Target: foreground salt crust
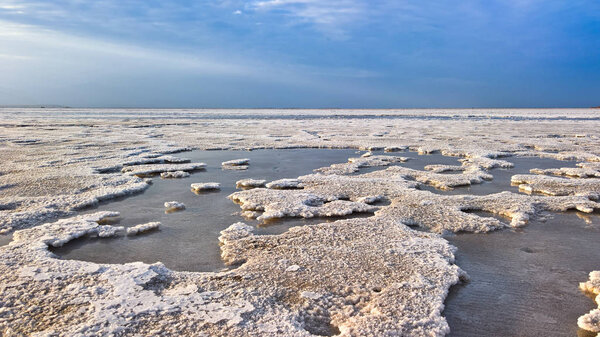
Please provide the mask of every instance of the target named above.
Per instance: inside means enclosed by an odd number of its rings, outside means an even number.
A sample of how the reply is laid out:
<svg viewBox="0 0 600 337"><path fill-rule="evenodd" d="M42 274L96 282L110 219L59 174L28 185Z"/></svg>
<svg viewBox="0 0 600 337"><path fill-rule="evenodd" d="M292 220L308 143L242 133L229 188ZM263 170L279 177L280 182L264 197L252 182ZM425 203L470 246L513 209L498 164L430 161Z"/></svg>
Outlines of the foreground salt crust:
<svg viewBox="0 0 600 337"><path fill-rule="evenodd" d="M102 212L68 219L17 232L12 243L0 248L0 272L5 280L0 328L5 334L110 335L114 334L141 335L165 334L225 336L239 335L260 336L306 336L327 334L332 327L344 336L387 335L420 336L441 336L448 332L448 326L441 314L448 289L465 274L454 264L453 247L436 235L415 231L387 216L378 216L373 219L355 219L295 228L281 235L254 236L251 227L241 223L235 224L221 234L223 258L230 264L243 263L239 268L223 273L191 273L170 271L159 263L150 265L139 262L115 265L56 259L48 250L48 246L60 245L87 233L114 232L112 226L98 224L104 219L119 213Z"/></svg>

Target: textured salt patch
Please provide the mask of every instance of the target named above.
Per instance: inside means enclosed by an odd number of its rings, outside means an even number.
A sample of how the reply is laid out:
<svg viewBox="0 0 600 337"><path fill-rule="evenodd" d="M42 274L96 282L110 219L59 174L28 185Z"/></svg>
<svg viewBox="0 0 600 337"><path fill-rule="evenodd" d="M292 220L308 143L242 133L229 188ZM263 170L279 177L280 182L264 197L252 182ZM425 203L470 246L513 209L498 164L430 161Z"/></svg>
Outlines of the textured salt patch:
<svg viewBox="0 0 600 337"><path fill-rule="evenodd" d="M581 179L569 179L565 178L539 175L514 175L511 179L511 183L519 185L519 189L528 192L537 192L553 196L576 195L587 196L594 199L598 199L600 195L600 179L595 178Z"/></svg>
<svg viewBox="0 0 600 337"><path fill-rule="evenodd" d="M600 173L597 169L579 167L575 168L541 169L536 168L529 171L534 174L551 175L562 176L582 178L596 177L600 178Z"/></svg>
<svg viewBox="0 0 600 337"><path fill-rule="evenodd" d="M160 175L161 178L183 178L188 177L191 175L187 172L183 171L170 171L168 172L162 172Z"/></svg>
<svg viewBox="0 0 600 337"><path fill-rule="evenodd" d="M265 186L270 189L298 189L302 188L302 185L300 181L296 179L282 179L274 181L273 181L266 184Z"/></svg>
<svg viewBox="0 0 600 337"><path fill-rule="evenodd" d="M193 183L190 185L192 190L196 192L204 191L219 190L220 188L220 183L212 182L209 182L205 183Z"/></svg>
<svg viewBox="0 0 600 337"><path fill-rule="evenodd" d="M373 212L379 208L367 204L363 202L355 202L344 200L338 200L332 196L312 194L294 190L278 190L259 188L255 189L237 192L229 196L231 200L241 205L243 211L264 211L257 219L262 221L267 220L286 217L301 217L305 218L320 217L345 216L354 213ZM249 216L254 214L246 213L245 216Z"/></svg>
<svg viewBox="0 0 600 337"><path fill-rule="evenodd" d="M349 158L348 163L334 164L328 167L320 168L313 171L324 174L332 174L345 175L358 172L360 168L369 167L388 166L395 163L400 163L408 161L409 157L388 156L382 155L374 156L370 154L367 156L364 155L359 158Z"/></svg>
<svg viewBox="0 0 600 337"><path fill-rule="evenodd" d="M42 321L34 327L39 332L71 335L77 333L100 335L114 334L125 330L145 335L159 331L182 334L237 335L264 335L267 330L291 336L306 336L308 331L318 331L331 325L348 335L370 335L381 330L413 336L428 334L442 335L449 330L441 313L448 287L458 282L463 273L453 263L453 247L434 235L412 231L405 226L384 217L372 222L365 219L344 220L328 224L300 227L282 235L270 236L254 236L251 227L239 222L231 226L221 234L223 256L228 263L245 262L242 266L226 273L190 273L172 272L160 264L131 263L120 265L100 265L79 261L55 259L47 250L47 244L63 243L79 236L82 231L92 231L100 227L98 221L117 214L105 212L67 219L15 233L15 242L1 249L0 260L19 257L20 264L0 264L0 269L12 285L3 296L4 314L11 323L11 333L19 334L31 328L32 302L40 300L46 302ZM276 294L311 299L311 303L284 305L274 299ZM326 320L321 320L319 312L329 312ZM36 298L22 295L38 291ZM53 292L39 292L43 288L53 288ZM270 258L263 258L266 251L272 251ZM357 267L368 272L356 274ZM313 252L307 255L306 247L312 247ZM399 312L404 306L412 309Z"/></svg>
<svg viewBox="0 0 600 337"><path fill-rule="evenodd" d="M206 167L206 163L186 163L182 164L148 164L124 167L121 171L129 175L136 175L141 176L148 175L165 172L176 171L193 171L203 169Z"/></svg>
<svg viewBox="0 0 600 337"><path fill-rule="evenodd" d="M160 224L160 222L149 222L151 223L141 224L127 228L127 235L135 235L149 231L154 230L159 228Z"/></svg>
<svg viewBox="0 0 600 337"><path fill-rule="evenodd" d="M243 159L237 159L226 161L221 163L222 166L245 166L249 165L250 159L246 158L241 158Z"/></svg>
<svg viewBox="0 0 600 337"><path fill-rule="evenodd" d="M260 179L241 179L243 180L238 180L236 183L236 187L239 188L249 188L264 187L267 182L266 180Z"/></svg>
<svg viewBox="0 0 600 337"><path fill-rule="evenodd" d="M185 209L185 205L183 203L175 201L169 201L171 202L166 202L164 203L164 207L169 211L181 210Z"/></svg>
<svg viewBox="0 0 600 337"><path fill-rule="evenodd" d="M391 201L391 205L379 210L376 214L390 214L408 224L425 228L438 233L466 231L473 232L486 232L508 226L517 227L524 226L530 219L545 211L564 211L572 209L588 213L600 208L599 204L584 196L534 197L507 192L479 196L459 195L440 195L416 189L419 184L407 179L406 169L414 176L431 172L392 167L387 169L359 175L347 176L314 174L300 177L292 181L294 186L302 186L302 190L255 189L236 192L230 195L230 199L241 205L244 216L262 221L276 218L289 217L337 216L360 212L373 212L379 208L367 205L379 199L385 198ZM505 224L494 218L480 217L467 211L484 211L511 219L510 224ZM458 182L454 175L435 174L441 184L452 185Z"/></svg>
<svg viewBox="0 0 600 337"><path fill-rule="evenodd" d="M596 332L600 333L600 271L592 271L589 275L589 281L580 283L580 288L582 291L596 295L595 301L599 308L598 309L594 309L587 314L580 317L577 322L579 327L592 332Z"/></svg>

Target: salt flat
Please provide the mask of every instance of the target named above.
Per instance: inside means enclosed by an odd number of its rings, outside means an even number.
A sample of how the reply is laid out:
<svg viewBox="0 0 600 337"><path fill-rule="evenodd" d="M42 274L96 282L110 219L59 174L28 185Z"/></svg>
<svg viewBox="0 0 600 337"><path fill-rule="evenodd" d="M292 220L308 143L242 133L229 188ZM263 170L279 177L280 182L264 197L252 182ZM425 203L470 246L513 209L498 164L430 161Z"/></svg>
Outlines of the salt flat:
<svg viewBox="0 0 600 337"><path fill-rule="evenodd" d="M541 192L547 195L506 192L488 195L440 195L416 188L419 184L448 189L493 179L492 168L507 166L505 159L518 155L576 161L585 169L595 171L600 158L600 109L515 110L180 110L4 109L0 111L0 232L13 235L11 243L0 248L0 284L1 288L0 330L5 335L35 334L80 335L143 334L270 335L305 336L315 335L442 336L450 331L442 312L449 287L468 277L454 262L455 248L436 233L458 232L486 232L503 228L525 226L546 211L576 210L586 214L600 209L597 173L586 171L585 177L566 178L539 174L571 171L535 171L512 179L525 192ZM221 233L223 260L241 267L223 272L175 272L159 264L105 264L59 259L47 249L85 235L112 236L123 230L104 222L117 214L109 212L81 215L76 211L99 202L144 191L152 183L149 174L203 169L202 164L185 161L185 150L291 148L305 147L386 150L403 162L401 150L442 154L464 159L463 164L419 170L393 165L377 156L359 158L306 175L273 186L296 189L257 188L233 193L231 199L241 204L242 210L263 219L341 215L359 211L375 212L373 216L298 227L277 235L254 235L252 227L236 224ZM507 223L463 212L467 210L484 211L510 218ZM594 331L598 310L579 320L581 327ZM390 199L390 205L376 209L370 203L381 198ZM354 174L358 166L381 168L362 174ZM586 289L596 293L593 273ZM409 226L420 226L424 231L413 230Z"/></svg>

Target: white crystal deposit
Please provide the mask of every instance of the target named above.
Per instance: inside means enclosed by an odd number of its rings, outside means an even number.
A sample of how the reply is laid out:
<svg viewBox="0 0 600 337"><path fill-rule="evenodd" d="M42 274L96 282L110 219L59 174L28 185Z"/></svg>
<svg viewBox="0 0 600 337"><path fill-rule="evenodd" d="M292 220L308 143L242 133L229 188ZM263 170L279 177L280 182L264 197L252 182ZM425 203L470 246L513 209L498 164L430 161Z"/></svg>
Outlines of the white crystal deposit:
<svg viewBox="0 0 600 337"><path fill-rule="evenodd" d="M150 231L158 229L160 225L160 222L150 222L148 223L136 225L132 227L127 228L127 235L131 235L131 236Z"/></svg>
<svg viewBox="0 0 600 337"><path fill-rule="evenodd" d="M181 210L185 209L185 205L183 203L176 201L169 201L171 202L166 202L164 203L164 207L169 211Z"/></svg>
<svg viewBox="0 0 600 337"><path fill-rule="evenodd" d="M219 190L220 188L220 183L214 182L209 182L205 183L193 183L190 185L192 190L196 192L204 191Z"/></svg>

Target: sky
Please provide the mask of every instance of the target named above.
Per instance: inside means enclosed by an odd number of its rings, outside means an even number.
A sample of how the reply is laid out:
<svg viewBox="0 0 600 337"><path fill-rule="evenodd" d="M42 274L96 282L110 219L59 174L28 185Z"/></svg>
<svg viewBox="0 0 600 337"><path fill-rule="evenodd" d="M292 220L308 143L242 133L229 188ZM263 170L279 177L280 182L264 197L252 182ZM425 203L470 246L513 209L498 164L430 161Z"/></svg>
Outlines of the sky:
<svg viewBox="0 0 600 337"><path fill-rule="evenodd" d="M588 107L600 105L600 0L467 0L455 1L389 0L215 0L211 1L113 0L86 1L82 0L0 0L0 105L60 105L78 107L318 108L416 108L525 107Z"/></svg>

